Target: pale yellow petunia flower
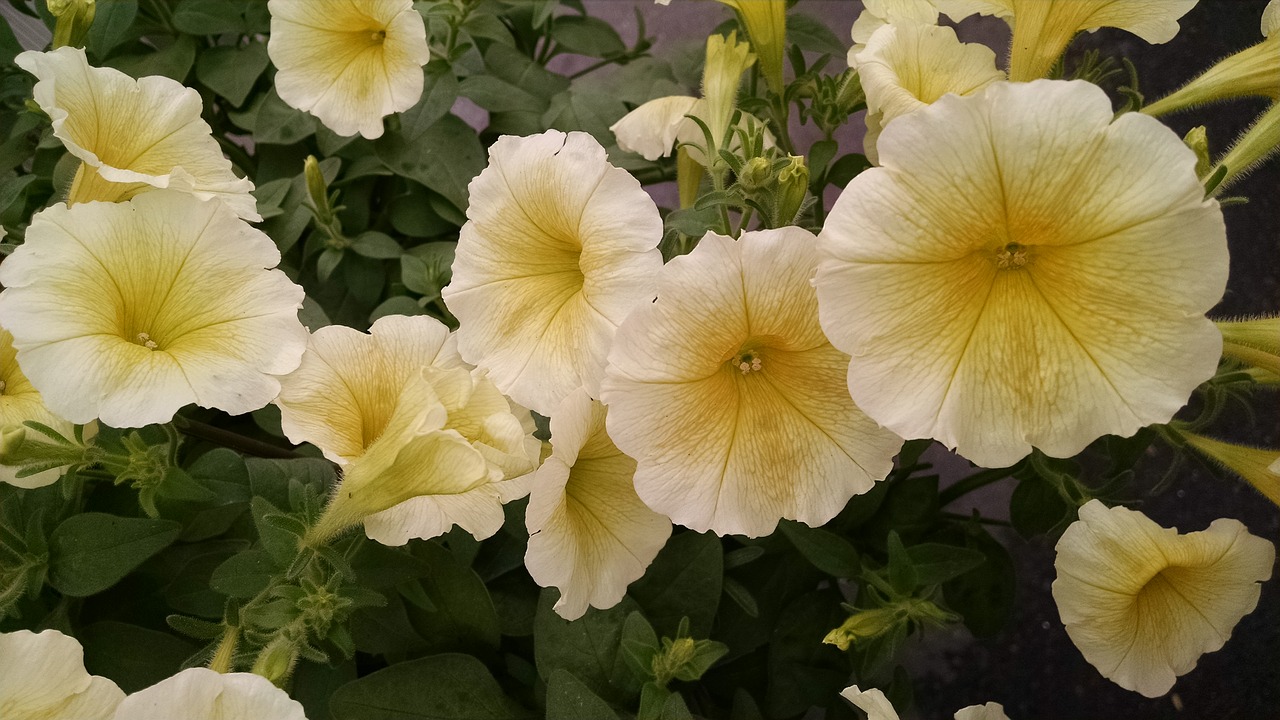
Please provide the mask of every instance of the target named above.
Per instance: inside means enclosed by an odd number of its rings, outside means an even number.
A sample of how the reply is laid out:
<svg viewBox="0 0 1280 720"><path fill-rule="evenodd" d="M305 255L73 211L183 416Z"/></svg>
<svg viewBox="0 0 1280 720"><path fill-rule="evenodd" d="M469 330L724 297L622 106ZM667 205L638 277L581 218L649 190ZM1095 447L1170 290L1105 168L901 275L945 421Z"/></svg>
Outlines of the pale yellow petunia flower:
<svg viewBox="0 0 1280 720"><path fill-rule="evenodd" d="M52 413L44 404L39 392L33 387L18 365L12 335L0 327L0 429L16 428L27 421L34 421L46 425L68 438L73 437L73 425ZM0 481L24 488L34 488L51 484L60 478L62 470L57 468L42 471L19 479L16 474L19 468L0 464ZM28 430L22 431L29 436L34 431Z"/></svg>
<svg viewBox="0 0 1280 720"><path fill-rule="evenodd" d="M834 205L818 243L823 258L816 279L823 328L835 346L852 355L848 383L854 399L873 419L907 438L935 438L986 468L1011 465L1036 447L1055 457L1071 457L1103 434L1131 435L1146 424L1167 422L1201 382L1214 375L1222 347L1222 336L1204 315L1224 293L1228 261L1223 217L1216 201L1207 200L1195 172L1196 157L1173 132L1153 119L1133 112L1115 119L1106 93L1086 82L1038 81L1034 83L995 83L974 97L949 96L893 122L879 139L882 166L855 177Z"/></svg>
<svg viewBox="0 0 1280 720"><path fill-rule="evenodd" d="M1056 545L1056 578L1051 589L1067 633L1088 662L1117 685L1153 698L1169 692L1177 677L1192 671L1201 655L1222 648L1239 620L1257 607L1261 582L1270 577L1276 553L1273 543L1250 534L1240 522L1232 519L1217 519L1206 530L1184 534L1160 526L1143 514L1120 507L1109 508L1094 499L1079 509L1079 520L1070 526Z"/></svg>
<svg viewBox="0 0 1280 720"><path fill-rule="evenodd" d="M818 324L816 298L810 282L816 262L813 236L800 228L791 227L744 234L740 241L709 233L691 253L664 265L655 302L642 304L624 321L611 354L601 399L609 408L607 427L617 446L637 461L636 490L647 506L696 531L712 530L718 534L769 535L782 517L818 526L834 517L853 495L866 492L889 471L901 440L865 416L850 400L843 379L848 357L831 346Z"/></svg>
<svg viewBox="0 0 1280 720"><path fill-rule="evenodd" d="M867 720L899 720L899 715L881 690L874 688L862 691L856 684L846 688L840 693L842 697L862 710L867 716ZM1001 704L990 702L983 705L969 706L958 711L954 715L955 720L1009 720Z"/></svg>
<svg viewBox="0 0 1280 720"><path fill-rule="evenodd" d="M422 66L430 59L424 20L414 9L411 0L270 0L271 30L267 51L278 70L274 83L282 101L316 116L324 125L339 135L359 134L370 140L382 136L384 116L409 109L420 99L424 85Z"/></svg>
<svg viewBox="0 0 1280 720"><path fill-rule="evenodd" d="M114 720L244 720L307 720L303 706L266 678L252 673L221 673L198 667L184 670L154 685L129 695L118 707Z"/></svg>
<svg viewBox="0 0 1280 720"><path fill-rule="evenodd" d="M503 136L489 148L490 165L470 184L469 220L461 230L450 283L441 294L459 321L458 343L463 359L487 371L498 388L522 405L548 417L563 399L580 386L596 393L616 327L633 307L650 299L662 259L657 247L664 230L654 202L630 174L609 164L604 149L587 133L551 131L528 137Z"/></svg>
<svg viewBox="0 0 1280 720"><path fill-rule="evenodd" d="M162 76L149 76L136 80L115 69L90 67L83 49L64 47L48 52L27 51L16 56L15 63L38 78L34 91L34 100L52 120L53 133L81 163L66 198L69 204L98 200L111 202L122 201L155 189L170 189L185 192L201 199L217 199L227 204L238 216L251 221L259 220L251 180L237 177L201 115L203 105L198 92Z"/></svg>
<svg viewBox="0 0 1280 720"><path fill-rule="evenodd" d="M865 48L866 44L875 32L886 25L901 26L911 24L937 25L939 11L933 0L863 0L863 10L856 19L851 28L851 38L854 44L849 51L847 60L850 67L856 67L855 56Z"/></svg>
<svg viewBox="0 0 1280 720"><path fill-rule="evenodd" d="M564 400L551 418L552 453L532 478L526 523L530 536L524 564L537 584L561 589L554 610L569 621L582 616L589 606L606 610L621 601L629 584L640 578L671 534L671 521L646 507L637 495L632 481L636 462L616 448L605 430L606 409L580 389Z"/></svg>
<svg viewBox="0 0 1280 720"><path fill-rule="evenodd" d="M0 718L12 720L110 720L125 695L111 680L89 674L84 668L82 647L78 641L55 630L45 630L39 633L20 630L12 633L0 633L0 705Z"/></svg>
<svg viewBox="0 0 1280 720"><path fill-rule="evenodd" d="M515 479L533 470L540 450L528 411L512 406L483 375L465 366L445 325L427 316L387 316L376 321L367 334L342 326L327 326L314 333L298 370L282 379L279 399L284 432L294 442L312 442L343 469L343 480L311 536L321 541L363 521L368 537L390 545L401 545L415 537L428 538L444 533L455 523L480 538L490 536L503 522L502 503L527 494L527 485Z"/></svg>
<svg viewBox="0 0 1280 720"><path fill-rule="evenodd" d="M140 194L128 202L55 205L35 215L23 245L0 265L0 323L13 334L19 363L52 412L79 425L98 418L112 427L131 427L170 421L178 409L190 403L238 414L264 407L279 391L278 377L295 369L305 347L306 332L296 317L304 291L274 267L281 257L273 241L235 216L224 204L169 190Z"/></svg>

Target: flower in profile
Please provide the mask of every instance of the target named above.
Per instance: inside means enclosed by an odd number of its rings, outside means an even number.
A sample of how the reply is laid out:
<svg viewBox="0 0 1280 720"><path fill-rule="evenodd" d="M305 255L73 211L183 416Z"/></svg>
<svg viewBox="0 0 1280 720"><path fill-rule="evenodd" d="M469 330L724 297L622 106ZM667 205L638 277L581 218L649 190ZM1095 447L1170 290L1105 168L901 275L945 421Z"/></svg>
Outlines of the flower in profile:
<svg viewBox="0 0 1280 720"><path fill-rule="evenodd" d="M864 415L849 398L843 377L848 357L831 346L818 324L816 298L810 282L816 262L813 236L800 228L789 227L743 234L739 240L708 233L690 254L674 259L662 268L656 302L642 304L623 323L611 352L601 400L609 407L607 427L616 445L637 461L635 484L639 497L651 508L696 531L763 536L772 532L782 517L819 526L832 518L853 496L867 491L889 471L901 440Z"/></svg>
<svg viewBox="0 0 1280 720"><path fill-rule="evenodd" d="M856 684L843 690L840 695L866 713L868 720L899 720L899 716L891 703L880 689L861 690ZM1009 720L1001 704L991 702L980 706L970 706L957 711L954 716L955 720Z"/></svg>
<svg viewBox="0 0 1280 720"><path fill-rule="evenodd" d="M0 430L4 431L4 448L0 450L0 460L6 455L6 451L15 439L24 444L32 433L22 425L27 421L34 421L47 426L66 437L74 435L72 424L53 414L45 405L40 395L23 373L18 364L11 334L6 330L0 328ZM0 463L0 481L24 488L42 487L57 481L61 475L61 468L52 468L19 478L17 474L20 468ZM14 433L21 434L22 438L14 438Z"/></svg>
<svg viewBox="0 0 1280 720"><path fill-rule="evenodd" d="M783 66L786 43L786 0L718 0L736 11L759 61L760 71L769 87L776 94L781 95L784 90Z"/></svg>
<svg viewBox="0 0 1280 720"><path fill-rule="evenodd" d="M606 408L579 389L564 400L551 418L552 452L533 476L526 521L530 537L524 563L539 586L560 588L560 597L553 609L569 621L581 617L589 606L605 609L620 603L630 583L640 578L671 534L672 525L666 517L650 510L638 497L632 481L636 462L616 448L605 429Z"/></svg>
<svg viewBox="0 0 1280 720"><path fill-rule="evenodd" d="M402 545L414 537L429 538L443 533L456 523L481 539L494 533L503 522L502 504L528 492L523 482L514 479L534 470L541 445L531 437L532 421L526 410L515 408L482 375L465 366L457 353L455 339L444 325L429 316L387 316L374 323L368 334L342 326L326 326L313 334L299 369L282 379L278 404L285 433L294 443L311 442L343 469L343 480L310 537L323 541L363 521L367 536L384 544Z"/></svg>
<svg viewBox="0 0 1280 720"><path fill-rule="evenodd" d="M68 205L91 201L119 202L156 189L173 189L203 199L219 199L244 220L259 221L251 180L237 177L201 115L203 104L198 92L162 76L149 76L136 80L115 69L90 67L83 49L64 47L48 52L27 51L14 58L17 65L37 77L33 99L52 120L53 133L81 163L67 196Z"/></svg>
<svg viewBox="0 0 1280 720"><path fill-rule="evenodd" d="M956 21L975 13L998 16L1006 20L1013 29L1009 74L1013 81L1029 81L1044 77L1078 32L1106 27L1115 27L1131 32L1149 43L1160 44L1170 41L1179 31L1178 20L1196 5L1197 0L935 0L938 7Z"/></svg>
<svg viewBox="0 0 1280 720"><path fill-rule="evenodd" d="M187 669L148 688L129 695L118 707L114 720L250 720L307 720L302 705L264 677L251 673L221 673L199 667Z"/></svg>
<svg viewBox="0 0 1280 720"><path fill-rule="evenodd" d="M992 84L975 97L947 96L890 124L878 142L883 167L867 170L852 181L834 205L818 243L821 256L816 282L822 326L834 345L850 355L849 388L855 402L877 422L907 438L935 438L981 466L1007 467L1037 448L1054 457L1070 457L1104 434L1130 435L1148 424L1167 422L1200 383L1215 374L1222 336L1204 314L1223 296L1228 262L1223 218L1216 201L1205 200L1194 153L1158 121L1133 112L1113 121L1111 102L1099 88L1083 81Z"/></svg>
<svg viewBox="0 0 1280 720"><path fill-rule="evenodd" d="M562 399L581 386L595 394L617 326L633 307L650 299L662 259L657 247L664 230L654 202L629 173L608 163L604 148L587 133L551 131L528 137L503 136L489 148L490 165L471 182L468 221L461 230L450 284L441 292L448 307L459 320L458 347L464 360L486 370L494 384L518 403L544 415L551 415Z"/></svg>
<svg viewBox="0 0 1280 720"><path fill-rule="evenodd" d="M278 376L296 369L306 343L306 332L296 317L304 291L274 267L281 257L272 240L236 217L225 205L173 191L142 193L128 202L52 206L33 217L24 242L0 267L0 322L13 335L19 363L51 411L80 425L96 418L115 428L169 422L180 407L192 403L237 415L264 407L279 392Z"/></svg>
<svg viewBox="0 0 1280 720"><path fill-rule="evenodd" d="M987 47L974 43L961 43L952 28L919 23L885 25L875 32L854 61L867 101L867 135L864 141L864 152L873 163L878 160L876 141L884 125L896 118L927 106L946 94L972 95L994 82L1005 79L1004 73L995 67L995 54Z"/></svg>
<svg viewBox="0 0 1280 720"><path fill-rule="evenodd" d="M370 140L382 136L384 116L409 109L420 99L425 84L422 69L430 57L423 18L414 10L412 0L369 0L365 2L317 2L313 0L270 0L268 7L271 19L268 53L278 72L274 82L281 99L291 106L315 115L325 126L341 136L359 134Z"/></svg>
<svg viewBox="0 0 1280 720"><path fill-rule="evenodd" d="M83 649L78 641L55 630L45 630L39 633L21 630L0 635L0 717L11 720L110 720L125 695L111 680L89 674L84 668Z"/></svg>
<svg viewBox="0 0 1280 720"><path fill-rule="evenodd" d="M1241 477L1272 502L1280 507L1280 451L1232 444L1179 429L1178 434L1192 448Z"/></svg>
<svg viewBox="0 0 1280 720"><path fill-rule="evenodd" d="M1087 661L1104 676L1120 686L1153 698L1167 693L1178 677L1192 671L1201 655L1222 648L1238 621L1256 607L1262 582L1270 577L1276 553L1273 543L1250 534L1239 520L1217 519L1206 530L1184 534L1160 526L1143 514L1120 507L1108 508L1096 499L1080 508L1078 521L1069 526L1056 546L1056 577L1051 590L1068 635Z"/></svg>

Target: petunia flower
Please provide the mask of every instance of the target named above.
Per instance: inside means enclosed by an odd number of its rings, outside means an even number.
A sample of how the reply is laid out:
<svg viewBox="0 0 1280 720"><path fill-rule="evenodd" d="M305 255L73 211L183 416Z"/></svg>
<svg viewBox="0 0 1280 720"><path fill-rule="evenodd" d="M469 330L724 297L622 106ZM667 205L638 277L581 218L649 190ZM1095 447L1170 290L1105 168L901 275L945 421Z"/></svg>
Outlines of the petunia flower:
<svg viewBox="0 0 1280 720"><path fill-rule="evenodd" d="M855 56L863 50L875 32L886 25L900 26L910 24L937 25L939 12L934 0L864 0L863 9L852 25L851 36L854 44L848 54L848 63L850 67L856 67Z"/></svg>
<svg viewBox="0 0 1280 720"><path fill-rule="evenodd" d="M178 409L190 403L238 414L264 407L280 390L277 377L295 369L305 347L306 332L296 317L304 291L274 267L281 257L272 239L243 222L222 204L167 190L140 194L128 202L55 205L35 215L23 243L0 267L0 323L13 335L19 363L52 412L79 425L98 418L112 427L132 427L170 421Z"/></svg>
<svg viewBox="0 0 1280 720"><path fill-rule="evenodd" d="M581 386L596 393L616 327L633 307L650 299L662 259L657 246L664 230L654 202L630 174L609 164L604 149L589 134L551 130L531 137L503 136L489 148L490 164L470 185L469 219L460 232L451 283L441 292L448 307L459 320L458 345L463 359L487 371L495 386L518 403L544 415L551 415L562 399Z"/></svg>
<svg viewBox="0 0 1280 720"><path fill-rule="evenodd" d="M268 7L271 19L268 53L278 72L275 77L276 91L288 105L315 115L325 126L341 136L359 134L370 140L382 136L384 116L409 109L420 99L424 85L423 67L430 57L423 18L414 10L412 0L270 0Z"/></svg>
<svg viewBox="0 0 1280 720"><path fill-rule="evenodd" d="M786 0L718 0L735 10L749 38L754 53L759 60L760 72L770 89L777 95L782 95L784 88L783 68L786 45Z"/></svg>
<svg viewBox="0 0 1280 720"><path fill-rule="evenodd" d="M1013 81L1029 81L1045 77L1077 32L1105 27L1114 27L1129 31L1149 43L1160 44L1170 41L1179 31L1178 20L1196 5L1197 0L935 0L938 7L956 21L975 13L998 16L1006 20L1013 29L1009 73Z"/></svg>
<svg viewBox="0 0 1280 720"><path fill-rule="evenodd" d="M1204 314L1224 293L1228 261L1222 213L1214 200L1207 201L1195 171L1196 157L1174 133L1153 119L1132 112L1114 120L1110 101L1097 86L1084 82L995 83L974 97L945 96L932 105L895 120L878 140L881 164L853 179L834 205L818 243L822 259L815 282L823 327L835 346L850 354L849 387L854 400L873 419L906 438L935 438L986 468L1011 465L1036 447L1055 457L1071 457L1103 434L1131 435L1146 424L1167 422L1199 384L1215 373L1222 346L1221 335Z"/></svg>
<svg viewBox="0 0 1280 720"><path fill-rule="evenodd" d="M816 262L813 236L800 228L789 227L744 234L740 241L708 233L690 254L674 259L662 269L656 302L642 304L624 321L611 352L601 398L608 407L607 430L619 448L638 461L635 482L638 495L651 508L696 531L763 536L772 532L782 517L819 526L834 517L853 495L864 493L888 473L901 440L865 416L850 400L843 378L848 357L831 346L818 325L816 298L810 282Z"/></svg>
<svg viewBox="0 0 1280 720"><path fill-rule="evenodd" d="M974 43L961 43L952 28L918 23L886 25L877 30L854 60L867 102L866 122L868 129L864 142L864 152L872 162L877 162L876 141L884 125L896 118L927 106L946 94L972 95L994 82L1005 79L1004 73L995 66L995 54L987 47Z"/></svg>
<svg viewBox="0 0 1280 720"><path fill-rule="evenodd" d="M69 438L73 436L73 425L49 411L40 395L23 373L18 364L11 334L0 327L0 429L6 431L6 442L10 432L19 432L25 436L32 434L22 425L27 421L34 421L45 425ZM24 488L35 488L51 484L59 479L62 472L61 468L48 469L21 478L17 477L18 467L0 464L0 481Z"/></svg>
<svg viewBox="0 0 1280 720"><path fill-rule="evenodd" d="M502 503L527 494L527 487L514 479L533 470L541 447L531 436L533 426L528 411L513 407L484 376L463 365L447 327L429 316L387 316L374 323L367 334L342 326L327 326L314 333L300 367L283 379L279 399L284 433L295 443L311 442L343 469L343 480L310 537L321 541L363 521L367 536L385 544L402 545L414 537L430 538L443 533L456 523L481 539L494 533L503 522Z"/></svg>
<svg viewBox="0 0 1280 720"><path fill-rule="evenodd" d="M259 221L251 180L236 177L201 115L204 106L198 93L165 76L149 76L136 80L115 69L90 67L83 48L62 47L49 52L26 51L15 57L15 64L37 77L33 99L52 120L53 133L81 163L66 197L69 205L96 200L118 202L155 189L174 189L206 200L215 198L227 204L242 219Z"/></svg>
<svg viewBox="0 0 1280 720"><path fill-rule="evenodd" d="M184 670L169 678L125 698L116 711L113 720L249 720L307 720L302 705L264 677L250 673L221 673L198 667Z"/></svg>
<svg viewBox="0 0 1280 720"><path fill-rule="evenodd" d="M45 630L39 633L20 630L9 633L0 633L0 706L0 717L9 720L109 720L125 695L111 680L89 674L84 668L83 649L78 641L55 630Z"/></svg>
<svg viewBox="0 0 1280 720"><path fill-rule="evenodd" d="M856 684L844 689L840 695L866 713L868 720L899 720L899 716L893 706L881 690L873 688L863 691ZM976 705L964 708L956 712L954 716L955 720L1009 720L1005 713L1001 704L991 702L980 706Z"/></svg>
<svg viewBox="0 0 1280 720"><path fill-rule="evenodd" d="M636 462L616 448L605 429L606 408L579 389L564 400L551 418L551 454L533 476L526 521L530 537L524 562L535 582L544 587L556 586L561 592L554 610L569 621L581 617L589 606L607 610L621 601L629 584L642 576L672 532L671 521L650 509L638 498L632 481Z"/></svg>
<svg viewBox="0 0 1280 720"><path fill-rule="evenodd" d="M1160 526L1143 514L1120 507L1108 508L1096 499L1080 508L1078 521L1069 526L1056 546L1056 577L1051 590L1068 635L1087 661L1104 676L1120 686L1154 698L1169 692L1177 677L1192 671L1201 655L1221 648L1240 619L1256 607L1262 582L1270 577L1276 552L1273 543L1250 534L1238 520L1217 519L1206 530L1184 534Z"/></svg>

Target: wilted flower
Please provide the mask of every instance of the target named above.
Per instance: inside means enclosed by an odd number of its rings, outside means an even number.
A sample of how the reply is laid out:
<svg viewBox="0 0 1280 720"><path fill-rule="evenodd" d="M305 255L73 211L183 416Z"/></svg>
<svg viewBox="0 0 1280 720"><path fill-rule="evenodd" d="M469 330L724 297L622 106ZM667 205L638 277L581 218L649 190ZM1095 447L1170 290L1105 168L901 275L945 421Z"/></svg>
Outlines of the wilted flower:
<svg viewBox="0 0 1280 720"><path fill-rule="evenodd" d="M1013 30L1009 74L1013 81L1029 81L1044 77L1077 33L1084 30L1095 30L1101 27L1114 27L1129 31L1149 43L1161 44L1170 41L1179 31L1178 20L1196 4L1197 0L935 0L938 7L956 21L975 13L999 16L1009 22Z"/></svg>
<svg viewBox="0 0 1280 720"><path fill-rule="evenodd" d="M12 333L23 370L52 412L76 424L99 418L112 427L133 427L170 421L179 408L190 403L238 414L264 407L280 390L277 377L296 368L306 343L306 332L296 317L304 292L275 267L281 256L272 240L237 218L222 203L199 200L187 194L159 191L139 195L128 202L55 205L34 216L24 242L0 267L0 322Z"/></svg>
<svg viewBox="0 0 1280 720"><path fill-rule="evenodd" d="M606 409L580 389L565 399L551 418L552 452L532 478L526 522L530 537L524 563L539 586L560 588L560 598L553 609L570 621L583 615L588 606L604 609L618 604L630 583L640 578L671 534L670 520L650 509L638 498L632 481L636 462L618 450L605 431Z"/></svg>
<svg viewBox="0 0 1280 720"><path fill-rule="evenodd" d="M489 148L490 166L471 182L468 221L461 231L450 284L441 292L448 307L459 319L458 345L463 358L487 371L494 384L518 403L549 416L563 399L580 386L596 393L616 327L634 306L650 298L662 258L656 247L663 234L662 222L651 198L630 174L609 164L604 149L588 133L551 130L531 137L502 137Z"/></svg>
<svg viewBox="0 0 1280 720"><path fill-rule="evenodd" d="M1270 577L1276 553L1272 543L1252 535L1235 519L1218 519L1203 531L1184 534L1160 526L1142 513L1092 500L1079 509L1079 520L1068 528L1056 546L1056 578L1051 589L1068 635L1087 661L1114 683L1152 698L1167 693L1177 678L1193 669L1202 654L1222 648L1237 622L1256 607L1260 592L1259 583Z"/></svg>
<svg viewBox="0 0 1280 720"><path fill-rule="evenodd" d="M1215 374L1222 336L1204 315L1224 292L1228 261L1222 212L1205 194L1195 172L1196 155L1156 120L1132 112L1115 120L1107 95L1087 82L995 83L975 97L946 96L931 105L894 121L879 139L882 164L855 177L834 205L818 243L823 258L816 279L823 328L835 346L850 354L849 389L858 405L879 423L907 438L936 438L979 465L1004 468L1028 454L1034 446L1055 457L1070 457L1104 434L1130 435L1148 424L1167 422L1200 383Z"/></svg>
<svg viewBox="0 0 1280 720"><path fill-rule="evenodd" d="M856 684L843 690L841 696L865 712L869 720L899 720L898 714L882 691L874 688L863 691ZM987 703L981 706L970 706L956 712L954 716L955 720L1009 720L1005 714L1002 705L998 703Z"/></svg>
<svg viewBox="0 0 1280 720"><path fill-rule="evenodd" d="M127 697L120 703L113 720L238 720L306 720L303 706L264 677L250 673L220 673L204 668L188 668L169 678Z"/></svg>
<svg viewBox="0 0 1280 720"><path fill-rule="evenodd" d="M420 99L424 85L422 66L428 62L429 52L424 21L414 9L412 0L368 0L364 2L346 2L339 0L270 0L271 29L267 52L278 71L274 82L281 99L291 106L312 113L327 127L340 135L360 134L367 139L379 138L383 133L382 117L411 108Z"/></svg>
<svg viewBox="0 0 1280 720"><path fill-rule="evenodd" d="M0 634L0 716L7 720L110 720L125 694L110 680L89 674L84 668L82 647L78 641L54 630L45 630L37 634L26 630Z"/></svg>
<svg viewBox="0 0 1280 720"><path fill-rule="evenodd" d="M464 366L446 326L427 316L385 316L374 323L367 334L342 326L326 326L313 334L300 368L281 380L280 406L284 433L294 442L311 442L344 469L342 482L311 536L322 541L363 520L368 537L390 545L401 545L414 537L429 538L447 531L455 523L483 539L503 524L502 504L528 492L522 483L503 482L534 470L539 450L528 412L514 407L482 375Z"/></svg>
<svg viewBox="0 0 1280 720"><path fill-rule="evenodd" d="M204 199L217 198L246 220L259 221L251 180L236 177L201 115L203 105L198 92L162 76L149 76L136 80L115 69L90 67L83 49L64 47L48 52L27 51L14 58L17 65L37 77L33 99L52 120L53 133L81 163L66 198L69 204L98 200L111 202L122 201L155 189L173 189Z"/></svg>
<svg viewBox="0 0 1280 720"><path fill-rule="evenodd" d="M782 517L819 526L832 518L853 495L865 492L888 473L901 440L866 417L851 401L843 383L847 356L832 347L817 324L816 298L810 282L816 261L812 234L790 227L744 234L739 241L709 233L690 254L674 259L662 269L656 302L642 304L624 321L611 352L601 400L609 407L607 425L615 444L639 463L635 478L637 493L648 506L695 530L758 536L770 534Z"/></svg>
<svg viewBox="0 0 1280 720"><path fill-rule="evenodd" d="M72 424L56 416L46 408L39 392L32 386L18 365L12 335L6 330L0 328L0 430L4 431L4 448L0 450L0 459L5 456L16 432L26 437L28 430L22 426L25 421L34 421L45 425L67 437L73 434ZM61 469L53 468L20 478L16 475L19 468L9 465L0 464L0 482L7 482L18 487L29 488L41 487L57 481L61 474ZM18 443L25 442L24 437L18 439Z"/></svg>

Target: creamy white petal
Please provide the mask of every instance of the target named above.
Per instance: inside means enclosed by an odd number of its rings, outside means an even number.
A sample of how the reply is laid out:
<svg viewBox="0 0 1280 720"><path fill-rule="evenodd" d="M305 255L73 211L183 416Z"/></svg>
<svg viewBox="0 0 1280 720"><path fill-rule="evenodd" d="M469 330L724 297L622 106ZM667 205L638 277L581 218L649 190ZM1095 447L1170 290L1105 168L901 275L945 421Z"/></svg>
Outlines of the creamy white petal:
<svg viewBox="0 0 1280 720"><path fill-rule="evenodd" d="M650 299L662 258L657 248L663 226L653 202L631 175L607 162L604 149L586 133L551 131L526 138L503 136L490 148L490 166L471 182L467 225L462 228L450 283L442 292L448 307L459 318L458 343L463 358L487 372L495 385L517 403L548 416L563 398L577 388L597 389L610 343L619 323L633 307Z"/></svg>
<svg viewBox="0 0 1280 720"><path fill-rule="evenodd" d="M411 108L420 99L424 85L422 67L430 59L424 21L407 0L270 0L271 30L267 51L278 70L275 80L277 92L287 104L315 115L326 127L341 135L359 134L370 139L381 137L383 130L382 117Z"/></svg>
<svg viewBox="0 0 1280 720"><path fill-rule="evenodd" d="M690 122L686 116L692 113L700 99L686 96L669 96L648 101L637 107L610 127L620 148L625 151L638 153L647 160L654 161L661 157L670 156L674 150L678 136L685 125Z"/></svg>
<svg viewBox="0 0 1280 720"><path fill-rule="evenodd" d="M306 720L303 707L264 677L250 673L220 673L204 668L189 668L161 682L129 696L119 705L113 720L253 720Z"/></svg>
<svg viewBox="0 0 1280 720"><path fill-rule="evenodd" d="M880 113L884 123L930 104L946 94L967 95L975 93L993 82L1004 79L1004 73L995 67L995 53L981 44L960 42L952 28L933 25L908 24L900 26L887 25L878 30L870 39L865 50L857 56L858 73L867 97L868 113Z"/></svg>
<svg viewBox="0 0 1280 720"><path fill-rule="evenodd" d="M237 177L201 115L203 105L198 92L162 76L149 76L136 80L115 69L90 67L83 49L64 47L48 52L27 51L17 56L14 62L38 78L33 99L52 120L53 133L83 164L69 193L69 202L126 200L142 192L167 188L191 194L201 199L217 199L227 204L238 216L251 221L259 220L251 180Z"/></svg>
<svg viewBox="0 0 1280 720"><path fill-rule="evenodd" d="M755 536L770 534L783 517L818 526L833 517L853 495L865 492L888 472L901 440L878 426L855 407L844 388L842 369L848 358L830 345L817 323L815 297L810 281L816 260L813 236L797 227L747 233L738 241L709 233L692 253L675 259L663 268L656 302L643 304L623 324L612 352L601 399L609 406L608 431L619 448L637 460L636 490L648 506L695 530Z"/></svg>
<svg viewBox="0 0 1280 720"><path fill-rule="evenodd" d="M1003 707L1000 703L988 702L981 706L975 705L964 708L956 712L954 716L956 720L1009 720L1004 711Z"/></svg>
<svg viewBox="0 0 1280 720"><path fill-rule="evenodd" d="M275 269L280 256L272 240L234 216L223 204L171 191L155 191L122 203L91 203L47 208L33 219L25 243L0 265L0 322L13 334L20 364L53 413L79 424L98 418L112 427L133 427L170 420L179 407L192 403L237 414L261 408L279 392L278 376L297 368L307 335L297 318L304 291Z"/></svg>
<svg viewBox="0 0 1280 720"><path fill-rule="evenodd" d="M1185 534L1159 526L1143 514L1120 507L1108 508L1094 499L1080 509L1079 520L1071 525L1057 543L1053 595L1069 636L1084 656L1101 674L1121 686L1149 697L1164 695L1178 677L1192 670L1202 654L1222 648L1238 621L1256 607L1262 582L1270 577L1276 554L1273 543L1252 535L1235 519L1218 519L1207 530Z"/></svg>
<svg viewBox="0 0 1280 720"><path fill-rule="evenodd" d="M1280 30L1280 0L1270 0L1263 10L1261 21L1261 34L1265 37L1269 37L1278 30Z"/></svg>
<svg viewBox="0 0 1280 720"><path fill-rule="evenodd" d="M69 438L73 437L73 425L49 411L39 393L22 372L17 360L12 335L0 327L0 429L21 425L27 421L39 422ZM21 478L17 477L18 468L0 464L0 481L24 488L35 488L51 484L61 478L62 468L57 468L43 471ZM27 430L27 440L36 440L31 430Z"/></svg>
<svg viewBox="0 0 1280 720"><path fill-rule="evenodd" d="M859 689L856 684L843 690L840 695L867 714L867 720L899 720L899 716L894 708L882 691L874 688L864 691Z"/></svg>
<svg viewBox="0 0 1280 720"><path fill-rule="evenodd" d="M84 668L82 647L78 641L54 630L45 630L39 633L21 630L11 633L0 633L0 710L0 717L8 720L109 720L125 694L114 684L104 678L89 675Z"/></svg>
<svg viewBox="0 0 1280 720"><path fill-rule="evenodd" d="M849 386L854 399L872 418L905 437L936 438L983 467L1006 467L1037 447L1053 456L1072 456L1102 434L1130 435L1145 425L1167 421L1215 370L1222 337L1203 315L1223 295L1227 268L1225 231L1218 203L1204 200L1193 155L1171 131L1149 118L1128 114L1113 123L1109 99L1089 83L1044 81L1027 84L996 83L972 98L950 96L893 122L878 140L882 167L860 174L836 201L818 244L823 257L816 279L823 328L836 346L851 355Z"/></svg>
<svg viewBox="0 0 1280 720"><path fill-rule="evenodd" d="M569 621L582 616L589 606L606 610L621 601L629 584L640 578L671 534L671 523L666 517L650 510L637 496L633 483L636 462L621 452L609 438L605 427L606 409L580 389L564 400L551 419L553 453L534 474L526 521L530 537L524 563L539 586L560 588L560 597L553 609Z"/></svg>

